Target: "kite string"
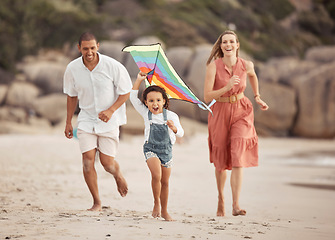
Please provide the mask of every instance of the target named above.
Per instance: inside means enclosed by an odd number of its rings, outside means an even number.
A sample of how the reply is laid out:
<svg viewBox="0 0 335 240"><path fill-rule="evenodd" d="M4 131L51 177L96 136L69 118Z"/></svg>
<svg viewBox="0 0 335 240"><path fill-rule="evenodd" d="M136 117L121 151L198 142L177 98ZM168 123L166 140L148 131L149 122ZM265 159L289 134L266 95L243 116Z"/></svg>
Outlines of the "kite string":
<svg viewBox="0 0 335 240"><path fill-rule="evenodd" d="M157 65L158 58L161 46L161 44L159 44L159 48L158 49L156 58L155 62L154 67L152 70L152 75L154 75L155 69Z"/></svg>

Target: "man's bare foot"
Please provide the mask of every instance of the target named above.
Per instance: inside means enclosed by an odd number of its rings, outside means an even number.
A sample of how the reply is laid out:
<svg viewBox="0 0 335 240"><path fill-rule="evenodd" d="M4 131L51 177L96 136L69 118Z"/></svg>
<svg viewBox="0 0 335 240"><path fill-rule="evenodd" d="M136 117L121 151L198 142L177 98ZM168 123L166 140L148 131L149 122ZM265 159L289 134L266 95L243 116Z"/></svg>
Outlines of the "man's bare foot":
<svg viewBox="0 0 335 240"><path fill-rule="evenodd" d="M217 212L217 216L221 216L219 217L225 216L224 203L224 201L220 199L219 198Z"/></svg>
<svg viewBox="0 0 335 240"><path fill-rule="evenodd" d="M166 222L167 221L175 221L168 213L168 212L163 213L162 211L162 218L164 218Z"/></svg>
<svg viewBox="0 0 335 240"><path fill-rule="evenodd" d="M117 186L117 188L121 196L124 197L126 196L128 192L128 188L126 180L125 180L121 174L120 175L119 177L115 177L116 182Z"/></svg>
<svg viewBox="0 0 335 240"><path fill-rule="evenodd" d="M246 210L240 209L233 209L232 214L234 216L238 216L239 215L243 216L246 215Z"/></svg>
<svg viewBox="0 0 335 240"><path fill-rule="evenodd" d="M90 211L102 211L102 209L101 204L93 204L93 206L89 209L86 210Z"/></svg>
<svg viewBox="0 0 335 240"><path fill-rule="evenodd" d="M156 218L160 217L160 206L157 204L155 204L153 208L152 215L155 219Z"/></svg>

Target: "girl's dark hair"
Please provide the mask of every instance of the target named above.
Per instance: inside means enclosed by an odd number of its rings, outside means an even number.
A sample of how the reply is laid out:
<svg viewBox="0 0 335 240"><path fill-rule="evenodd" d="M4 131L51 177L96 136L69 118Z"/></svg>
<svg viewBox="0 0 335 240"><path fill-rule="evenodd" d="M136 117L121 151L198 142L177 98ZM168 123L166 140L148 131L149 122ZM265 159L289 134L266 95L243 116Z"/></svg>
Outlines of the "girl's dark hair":
<svg viewBox="0 0 335 240"><path fill-rule="evenodd" d="M142 98L142 102L144 105L146 100L147 102L147 97L148 93L153 92L160 92L162 94L163 98L165 101L165 103L163 107L166 109L168 109L169 105L169 99L166 92L164 88L161 87L156 85L153 85L148 87L143 91Z"/></svg>

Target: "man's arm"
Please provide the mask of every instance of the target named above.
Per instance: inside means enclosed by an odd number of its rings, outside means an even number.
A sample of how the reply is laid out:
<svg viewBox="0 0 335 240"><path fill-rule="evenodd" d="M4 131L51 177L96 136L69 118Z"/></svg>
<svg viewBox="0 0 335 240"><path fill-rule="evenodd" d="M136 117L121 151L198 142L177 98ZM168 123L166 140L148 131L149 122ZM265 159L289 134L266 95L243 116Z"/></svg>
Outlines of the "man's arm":
<svg viewBox="0 0 335 240"><path fill-rule="evenodd" d="M99 119L100 119L105 122L108 122L112 116L115 111L124 103L126 102L129 97L130 93L126 93L128 94L121 95L120 94L118 98L115 102L111 107L106 110L99 113Z"/></svg>
<svg viewBox="0 0 335 240"><path fill-rule="evenodd" d="M75 110L77 106L78 99L77 97L73 97L67 96L67 112L66 123L65 130L64 132L66 137L70 139L73 137L72 116L73 117Z"/></svg>

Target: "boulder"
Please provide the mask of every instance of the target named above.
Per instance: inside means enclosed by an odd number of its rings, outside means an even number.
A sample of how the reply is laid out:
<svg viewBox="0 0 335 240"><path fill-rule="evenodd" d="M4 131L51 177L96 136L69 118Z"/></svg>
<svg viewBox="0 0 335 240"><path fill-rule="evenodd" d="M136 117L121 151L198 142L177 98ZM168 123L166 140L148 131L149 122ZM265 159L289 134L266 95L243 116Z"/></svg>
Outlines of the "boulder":
<svg viewBox="0 0 335 240"><path fill-rule="evenodd" d="M8 86L4 84L0 84L0 105L3 103L6 97L8 89Z"/></svg>
<svg viewBox="0 0 335 240"><path fill-rule="evenodd" d="M320 63L327 63L334 62L335 60L335 46L316 46L318 47L313 47L307 50L305 57L305 60L310 61L314 61Z"/></svg>
<svg viewBox="0 0 335 240"><path fill-rule="evenodd" d="M4 70L5 69L0 68L0 84L7 84L11 83L14 79L15 78L14 74L13 74L9 72Z"/></svg>
<svg viewBox="0 0 335 240"><path fill-rule="evenodd" d="M258 75L260 81L273 82L279 82L282 78L286 79L290 76L291 72L295 70L299 65L300 64L300 60L294 57L283 57L281 58L275 58L271 59L267 62L264 64L260 65Z"/></svg>
<svg viewBox="0 0 335 240"><path fill-rule="evenodd" d="M18 69L22 71L26 75L29 82L33 83L43 90L45 94L49 93L62 92L63 88L63 77L67 64L71 61L65 61L61 63L52 61L42 60L40 61L35 61L26 63L22 63L18 65Z"/></svg>
<svg viewBox="0 0 335 240"><path fill-rule="evenodd" d="M10 121L20 123L25 123L28 117L26 112L23 108L11 107L5 106L0 108L0 120L3 121Z"/></svg>
<svg viewBox="0 0 335 240"><path fill-rule="evenodd" d="M331 138L335 137L335 76L334 78L335 61L334 63L328 64L315 69L307 74L301 76L296 80L298 96L299 112L296 122L293 129L293 133L298 136L304 137L321 138Z"/></svg>
<svg viewBox="0 0 335 240"><path fill-rule="evenodd" d="M270 132L272 136L288 136L290 132L292 126L297 113L296 96L295 91L293 88L276 83L270 83L262 82L260 86L261 98L269 105L269 109L266 111L262 111L257 103L254 106L255 120L255 125L257 130L261 132L265 131Z"/></svg>
<svg viewBox="0 0 335 240"><path fill-rule="evenodd" d="M65 121L67 112L67 99L65 95L63 94L59 94L56 93L37 98L33 103L33 106L35 111L37 115L50 121L53 125L58 123L61 121Z"/></svg>
<svg viewBox="0 0 335 240"><path fill-rule="evenodd" d="M102 41L101 43L100 41L99 52L101 53L108 56L113 58L118 61L122 63L123 62L124 54L122 54L122 50L125 46L124 43L120 42L112 41Z"/></svg>
<svg viewBox="0 0 335 240"><path fill-rule="evenodd" d="M40 93L40 89L31 83L27 82L21 82L17 81L10 85L8 90L7 95L5 102L7 106L21 107L27 109L31 107L32 103L37 97Z"/></svg>
<svg viewBox="0 0 335 240"><path fill-rule="evenodd" d="M294 87L292 88L296 88L297 82L299 82L299 78L297 81L297 77L298 78L302 75L308 74L311 71L317 67L317 63L315 62L302 60L298 62L298 63L294 68L289 70L290 71L285 71L281 72L280 80L279 82L285 85L288 85Z"/></svg>
<svg viewBox="0 0 335 240"><path fill-rule="evenodd" d="M166 53L168 59L172 66L175 70L178 75L184 80L187 76L189 67L191 63L193 54L193 50L189 47L173 47L169 49L168 49Z"/></svg>
<svg viewBox="0 0 335 240"><path fill-rule="evenodd" d="M202 101L203 101L204 97L204 84L206 72L206 63L212 49L212 45L208 44L202 44L204 45L200 45L195 48L195 52L192 63L191 63L188 76L185 80L186 84L191 87L191 89L196 96ZM196 120L199 120L203 122L207 122L208 115L208 111L203 110L197 107L196 108Z"/></svg>

